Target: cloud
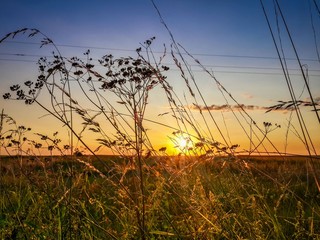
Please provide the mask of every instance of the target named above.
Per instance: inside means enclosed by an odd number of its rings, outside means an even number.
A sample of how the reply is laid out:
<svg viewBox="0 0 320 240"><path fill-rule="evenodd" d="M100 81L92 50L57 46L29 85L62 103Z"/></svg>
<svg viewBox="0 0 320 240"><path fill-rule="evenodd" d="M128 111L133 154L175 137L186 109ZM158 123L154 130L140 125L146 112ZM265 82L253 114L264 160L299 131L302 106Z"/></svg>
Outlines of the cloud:
<svg viewBox="0 0 320 240"><path fill-rule="evenodd" d="M276 111L286 113L291 111L295 109L294 108L292 101L283 102L285 101L277 101L275 105L271 106L246 105L245 104L233 105L224 104L222 105L217 105L213 104L209 106L203 106L195 104L189 106L189 109L193 110L206 111L223 111L240 110L244 110L248 111L259 110L268 112L271 111ZM308 107L312 106L311 102L307 100L303 101L300 100L296 103L301 107ZM320 97L315 97L314 100L315 105L318 106L320 105Z"/></svg>
<svg viewBox="0 0 320 240"><path fill-rule="evenodd" d="M189 105L190 109L204 111L208 110L213 111L222 111L241 110L241 109L248 110L265 110L265 112L268 108L269 107L264 107L253 105L247 105L243 104L235 105L226 105L228 104L220 105L216 105L214 104L207 107L205 106L201 106L194 104L190 106Z"/></svg>

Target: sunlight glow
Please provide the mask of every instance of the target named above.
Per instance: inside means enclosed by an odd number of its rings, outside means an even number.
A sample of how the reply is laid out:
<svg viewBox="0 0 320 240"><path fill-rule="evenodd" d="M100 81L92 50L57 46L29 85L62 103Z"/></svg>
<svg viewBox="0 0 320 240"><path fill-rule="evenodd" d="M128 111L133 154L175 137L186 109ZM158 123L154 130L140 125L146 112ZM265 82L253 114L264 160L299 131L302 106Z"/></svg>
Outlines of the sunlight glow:
<svg viewBox="0 0 320 240"><path fill-rule="evenodd" d="M184 151L190 149L188 148L192 148L192 141L190 137L189 136L181 135L182 136L178 136L174 139L172 139L172 140L174 144L174 148L175 148L180 151Z"/></svg>
<svg viewBox="0 0 320 240"><path fill-rule="evenodd" d="M179 146L182 150L183 149L188 145L188 141L186 139L182 138L180 139L179 140Z"/></svg>

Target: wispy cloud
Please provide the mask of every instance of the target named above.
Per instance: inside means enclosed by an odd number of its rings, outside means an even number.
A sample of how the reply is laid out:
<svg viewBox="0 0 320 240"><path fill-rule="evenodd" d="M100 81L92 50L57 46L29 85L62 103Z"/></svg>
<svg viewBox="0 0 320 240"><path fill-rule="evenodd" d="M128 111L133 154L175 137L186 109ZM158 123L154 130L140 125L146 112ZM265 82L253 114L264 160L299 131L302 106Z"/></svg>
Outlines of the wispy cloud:
<svg viewBox="0 0 320 240"><path fill-rule="evenodd" d="M217 105L213 104L207 107L194 104L188 107L193 110L207 111L205 110L216 111L227 111L243 109L246 110L265 110L265 111L269 108L267 107L263 107L255 105L247 105L243 104L237 105L229 105L225 104L221 105Z"/></svg>
<svg viewBox="0 0 320 240"><path fill-rule="evenodd" d="M224 104L222 105L217 105L213 104L209 106L205 106L194 104L189 106L190 110L209 111L222 111L241 110L250 110L248 111L255 110L259 110L268 112L271 111L277 111L281 112L286 113L294 109L294 105L291 100L286 102L280 101L278 101L275 105L271 106L246 105L245 104L233 105ZM304 107L312 106L312 105L310 101L297 101L297 105ZM315 97L314 100L316 106L320 105L320 97Z"/></svg>

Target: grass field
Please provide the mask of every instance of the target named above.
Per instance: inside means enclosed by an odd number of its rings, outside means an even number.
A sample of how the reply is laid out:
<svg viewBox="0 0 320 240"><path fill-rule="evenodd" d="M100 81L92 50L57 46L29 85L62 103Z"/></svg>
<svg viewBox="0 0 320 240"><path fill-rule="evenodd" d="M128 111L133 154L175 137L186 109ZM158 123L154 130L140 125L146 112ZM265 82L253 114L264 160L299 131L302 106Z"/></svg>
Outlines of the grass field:
<svg viewBox="0 0 320 240"><path fill-rule="evenodd" d="M314 107L315 118L320 122L318 111L310 91L305 102L296 97L283 56L278 54L291 98L264 109L263 114L281 110L292 113L283 116L284 126L264 120L255 121L248 110L222 84L211 71L176 41L155 4L152 2L172 42L168 54L165 46L163 57L156 58L151 46L156 37L149 38L135 51L136 57L115 57L111 54L105 55L94 64L89 50L84 53L86 62L77 57L67 58L62 55L57 45L41 31L33 28L24 28L7 34L0 42L21 35L40 38L41 47L53 47L52 58L40 58L37 64L38 76L34 80L12 85L9 92L4 93L3 99L23 101L27 105L34 104L64 128L65 132L61 133L44 120L45 131L55 131L41 133L19 124L2 109L0 116L0 153L10 156L0 156L0 239L200 239L320 239L320 159L317 153L317 136L313 119L309 122L300 108ZM223 105L218 105L212 100L213 92L206 98L203 94L209 87L199 88L200 78L193 74L192 65L198 66L221 96ZM179 79L168 78L170 68L161 63L167 54L180 74ZM307 156L287 155L291 152L287 148L290 142L301 143ZM157 99L163 98L165 102L160 112L153 112L155 105L148 105L153 93ZM284 129L284 150L278 145L280 140L272 132ZM241 146L232 142L233 128L247 146ZM309 82L301 65L301 72L305 87L309 90ZM104 149L113 156L102 156L97 153ZM177 90L171 83L179 80L181 85ZM232 121L224 115L226 108L232 115ZM154 123L155 135L148 126ZM156 134L163 131L165 140ZM221 118L216 114L215 110L221 110ZM167 121L162 121L160 117L165 115ZM171 154L170 147L177 151Z"/></svg>
<svg viewBox="0 0 320 240"><path fill-rule="evenodd" d="M311 176L307 175L304 157L283 160L272 157L247 157L243 156L236 159L215 159L159 157L147 160L143 170L145 174L145 214L146 238L151 239L320 239L320 195ZM1 239L139 239L139 210L133 200L142 196L130 196L136 193L137 170L120 157L110 156L100 156L100 160L95 160L88 155L70 159L64 157L1 157L0 232Z"/></svg>

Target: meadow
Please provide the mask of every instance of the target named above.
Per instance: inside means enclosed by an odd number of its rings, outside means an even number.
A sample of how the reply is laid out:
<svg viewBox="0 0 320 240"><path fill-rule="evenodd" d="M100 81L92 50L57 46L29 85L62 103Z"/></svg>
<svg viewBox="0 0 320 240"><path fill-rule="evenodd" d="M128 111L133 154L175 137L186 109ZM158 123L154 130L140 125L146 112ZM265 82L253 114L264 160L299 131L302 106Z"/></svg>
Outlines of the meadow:
<svg viewBox="0 0 320 240"><path fill-rule="evenodd" d="M283 160L276 157L242 157L235 159L211 159L172 157L147 158L143 170L147 176L145 180L145 238L150 239L320 239L320 194L314 182L307 176L303 157ZM138 220L139 211L133 200L142 196L128 196L128 192L136 193L136 170L124 158L113 156L100 156L100 160L94 160L92 156L68 157L5 157L1 156L1 200L0 239L136 239L141 237ZM125 189L116 183L119 178ZM83 162L90 163L86 167Z"/></svg>
<svg viewBox="0 0 320 240"><path fill-rule="evenodd" d="M318 104L310 90L309 81L297 54L295 60L300 67L303 89L294 89L282 44L273 39L291 98L278 101L276 105L264 108L263 116L281 110L288 112L284 127L261 118L254 120L249 111L255 105L246 106L238 102L236 98L210 70L178 43L162 17L156 5L151 1L171 39L169 49L164 45L160 54L153 51L154 37L149 38L136 49L135 56L120 57L107 54L97 60L93 58L89 49L79 57L65 57L55 43L38 29L24 28L9 33L0 40L0 44L5 44L8 39L23 37L36 42L42 48L54 49L49 56L39 58L37 65L37 76L31 80L13 83L2 96L6 100L19 101L29 106L34 105L64 129L63 133L56 131L55 127L48 127L48 132L40 133L18 122L3 109L0 116L0 239L320 239L320 159L318 155L315 130L320 122ZM290 154L287 150L290 140L295 144L300 143L305 149L305 155ZM279 151L279 141L270 137L274 132L284 128L284 150ZM233 133L230 128L239 134L246 145L242 146L231 141ZM159 131L169 140L159 146ZM164 107L156 112L153 103L161 101ZM172 65L178 73L172 79ZM193 72L194 66L201 70L199 75ZM219 95L219 104L210 104ZM50 126L49 121L43 120L44 126ZM164 63L164 59L171 63L170 68ZM111 155L100 154L103 149ZM280 7L275 5L275 10L280 13ZM170 148L175 150L176 154L169 153ZM207 83L200 85L205 76ZM273 30L269 24L271 34L274 39ZM285 28L285 32L290 38L290 32ZM179 88L173 87L179 81ZM289 47L295 48L293 41ZM264 12L268 23L268 15Z"/></svg>

